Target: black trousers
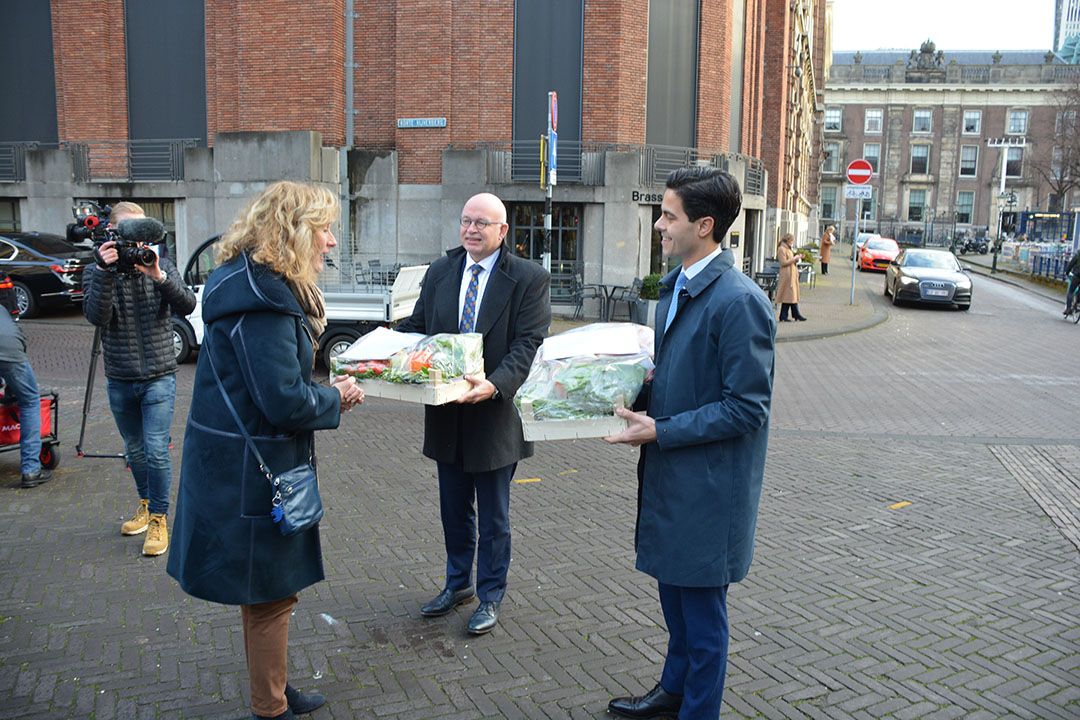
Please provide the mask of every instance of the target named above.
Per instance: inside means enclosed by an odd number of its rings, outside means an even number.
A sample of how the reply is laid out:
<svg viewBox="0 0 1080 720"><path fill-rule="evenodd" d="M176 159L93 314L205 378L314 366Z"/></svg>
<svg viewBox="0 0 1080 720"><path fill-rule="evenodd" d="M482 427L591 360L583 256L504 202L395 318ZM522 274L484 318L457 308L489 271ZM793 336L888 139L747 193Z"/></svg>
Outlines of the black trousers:
<svg viewBox="0 0 1080 720"><path fill-rule="evenodd" d="M438 463L440 510L447 556L446 587L455 590L471 586L474 557L476 562L476 592L482 602L502 600L506 590L507 574L511 559L511 532L509 514L510 484L517 463L488 472L467 473L457 464Z"/></svg>
<svg viewBox="0 0 1080 720"><path fill-rule="evenodd" d="M797 319L802 316L797 303L782 303L781 306L779 319L782 321L788 319L790 311L792 317Z"/></svg>
<svg viewBox="0 0 1080 720"><path fill-rule="evenodd" d="M829 263L825 262L821 262L821 274L823 275L827 275L828 273Z"/></svg>

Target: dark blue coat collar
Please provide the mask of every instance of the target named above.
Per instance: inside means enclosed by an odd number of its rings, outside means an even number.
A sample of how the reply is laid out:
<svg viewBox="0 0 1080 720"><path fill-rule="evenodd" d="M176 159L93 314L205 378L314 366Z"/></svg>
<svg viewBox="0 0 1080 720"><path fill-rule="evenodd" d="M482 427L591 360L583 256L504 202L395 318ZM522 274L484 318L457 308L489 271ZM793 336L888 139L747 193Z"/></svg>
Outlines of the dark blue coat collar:
<svg viewBox="0 0 1080 720"><path fill-rule="evenodd" d="M215 269L210 275L203 293L203 305L202 314L204 321L208 323L225 316L249 312L271 311L303 317L304 313L283 276L267 266L252 261L247 252L240 255Z"/></svg>

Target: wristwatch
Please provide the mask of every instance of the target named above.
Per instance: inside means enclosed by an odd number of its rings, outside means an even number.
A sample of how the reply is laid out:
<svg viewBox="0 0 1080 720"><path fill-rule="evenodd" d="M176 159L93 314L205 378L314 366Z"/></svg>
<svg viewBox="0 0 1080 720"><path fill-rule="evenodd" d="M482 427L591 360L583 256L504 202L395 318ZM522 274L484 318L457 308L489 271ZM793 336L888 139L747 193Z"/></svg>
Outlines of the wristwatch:
<svg viewBox="0 0 1080 720"><path fill-rule="evenodd" d="M163 269L161 272L161 279L156 281L155 282L160 285L165 283L167 279L167 274Z"/></svg>

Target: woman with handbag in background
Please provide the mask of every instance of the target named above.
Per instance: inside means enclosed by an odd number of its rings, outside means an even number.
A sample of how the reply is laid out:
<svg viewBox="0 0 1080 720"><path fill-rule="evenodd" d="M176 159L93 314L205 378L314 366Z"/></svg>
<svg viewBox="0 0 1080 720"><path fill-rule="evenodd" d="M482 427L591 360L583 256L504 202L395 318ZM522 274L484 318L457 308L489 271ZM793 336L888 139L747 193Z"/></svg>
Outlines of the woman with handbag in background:
<svg viewBox="0 0 1080 720"><path fill-rule="evenodd" d="M789 322L789 310L793 321L804 321L808 319L800 313L798 304L799 300L799 281L797 264L801 256L795 254L793 248L794 236L789 233L783 236L778 244L777 257L780 265L777 291L774 300L781 305L779 322Z"/></svg>
<svg viewBox="0 0 1080 720"><path fill-rule="evenodd" d="M172 549L166 569L187 593L203 600L241 606L253 714L257 718L293 718L295 713L308 713L326 701L320 694L303 694L287 683L287 648L289 620L300 590L325 578L317 522L322 512L315 479L314 430L337 428L341 412L363 402L363 390L349 377L327 387L312 381L314 353L326 320L322 297L315 281L336 241L329 229L340 213L336 195L322 187L282 181L266 189L242 210L218 244L218 267L212 272L203 291L202 317L207 326L196 370L193 395L185 434Z"/></svg>

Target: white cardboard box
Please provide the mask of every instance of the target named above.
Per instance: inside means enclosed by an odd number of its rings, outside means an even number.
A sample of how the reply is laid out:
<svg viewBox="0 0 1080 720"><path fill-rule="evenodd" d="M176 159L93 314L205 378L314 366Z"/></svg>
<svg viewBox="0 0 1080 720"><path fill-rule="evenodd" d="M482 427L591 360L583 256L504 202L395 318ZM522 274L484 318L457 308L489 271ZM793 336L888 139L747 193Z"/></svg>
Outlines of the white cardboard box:
<svg viewBox="0 0 1080 720"><path fill-rule="evenodd" d="M463 379L444 381L439 370L432 370L428 383L420 384L394 383L375 379L356 380L364 388L365 396L384 398L429 405L441 405L455 401L471 389L470 383ZM477 378L483 380L485 376L483 372L475 374Z"/></svg>
<svg viewBox="0 0 1080 720"><path fill-rule="evenodd" d="M600 438L620 433L628 427L628 422L617 415L599 418L556 420L534 420L531 400L521 404L521 413L524 439L529 442L571 439Z"/></svg>

